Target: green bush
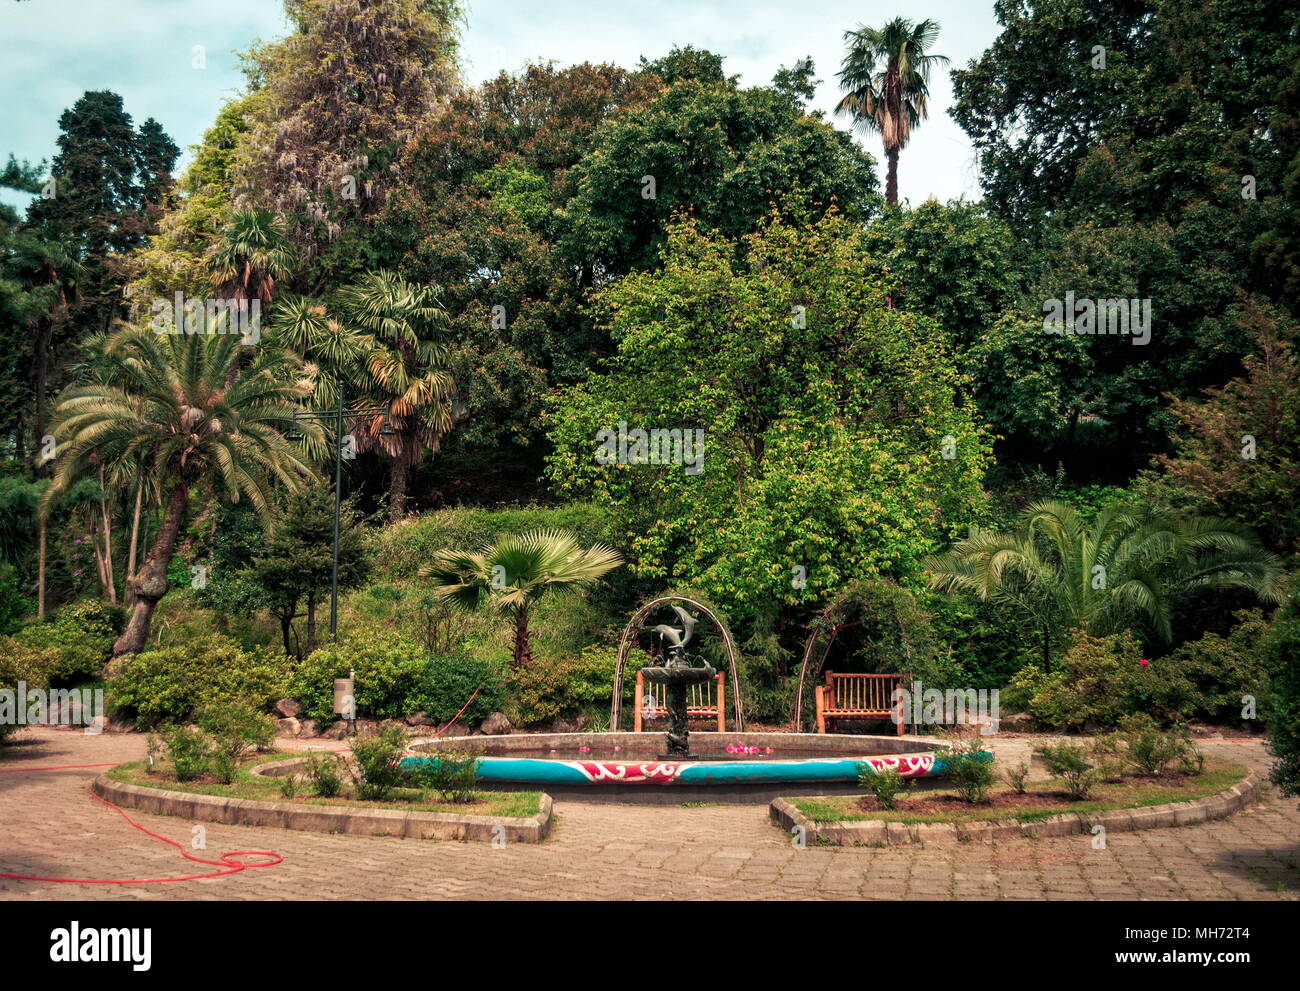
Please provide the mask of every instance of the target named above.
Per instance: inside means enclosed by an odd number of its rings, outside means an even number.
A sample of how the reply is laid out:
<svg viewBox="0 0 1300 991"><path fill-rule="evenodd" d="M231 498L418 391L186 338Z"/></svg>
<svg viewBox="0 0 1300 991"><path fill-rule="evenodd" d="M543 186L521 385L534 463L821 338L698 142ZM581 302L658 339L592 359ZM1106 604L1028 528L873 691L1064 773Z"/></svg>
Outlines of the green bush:
<svg viewBox="0 0 1300 991"><path fill-rule="evenodd" d="M505 697L506 665L478 659L463 652L451 655L435 657L429 660L423 670L418 691L419 706L435 722L440 724L452 718L473 695L473 700L460 718L468 723L481 721L502 707Z"/></svg>
<svg viewBox="0 0 1300 991"><path fill-rule="evenodd" d="M232 703L205 708L198 716L198 726L213 739L218 752L228 756L232 762L256 749L267 749L274 741L276 725L271 718L243 704Z"/></svg>
<svg viewBox="0 0 1300 991"><path fill-rule="evenodd" d="M472 798L481 754L469 751L453 750L439 750L434 757L414 766L408 774L414 786L434 791L445 800L459 803L468 801Z"/></svg>
<svg viewBox="0 0 1300 991"><path fill-rule="evenodd" d="M897 810L897 795L910 786L910 781L894 770L877 770L869 764L864 763L859 765L859 786L869 790L883 810Z"/></svg>
<svg viewBox="0 0 1300 991"><path fill-rule="evenodd" d="M20 619L33 609L33 601L23 594L22 584L17 570L9 563L0 561L0 635L9 635L18 627Z"/></svg>
<svg viewBox="0 0 1300 991"><path fill-rule="evenodd" d="M1288 603L1280 612L1265 645L1265 656L1275 673L1271 689L1271 706L1263 710L1268 728L1270 750L1277 759L1271 771L1271 778L1285 796L1300 795L1300 660L1300 591L1293 592Z"/></svg>
<svg viewBox="0 0 1300 991"><path fill-rule="evenodd" d="M1071 645L1056 669L1046 673L1038 666L1029 666L1018 672L1001 696L1001 703L1010 709L1028 711L1041 725L1058 730L1076 730L1085 728L1113 726L1134 709L1136 699L1146 687L1142 681L1150 681L1150 674L1140 662L1140 652L1133 636L1128 633L1107 637L1095 637L1083 631L1075 631Z"/></svg>
<svg viewBox="0 0 1300 991"><path fill-rule="evenodd" d="M317 650L298 664L289 681L289 695L301 702L308 717L323 720L332 719L334 679L347 677L350 669L355 671L355 698L357 713L360 717L399 718L419 712L423 703L422 693L427 660L419 645L392 630L363 629L348 634L340 643Z"/></svg>
<svg viewBox="0 0 1300 991"><path fill-rule="evenodd" d="M19 682L23 682L27 689L44 689L48 687L48 672L56 665L57 655L55 651L35 648L10 637L0 637L0 691L14 692L15 696L10 704L14 712L0 712L0 745L10 735L22 727L27 714L17 711L17 691Z"/></svg>
<svg viewBox="0 0 1300 991"><path fill-rule="evenodd" d="M1125 761L1139 773L1150 776L1164 776L1172 767L1183 773L1199 773L1204 764L1204 758L1199 748L1190 738L1185 728L1181 725L1169 730L1162 730L1153 718L1144 713L1135 713L1121 721L1119 733L1124 745Z"/></svg>
<svg viewBox="0 0 1300 991"><path fill-rule="evenodd" d="M351 748L356 767L354 780L358 797L364 800L385 800L406 776L400 764L405 755L405 736L397 726L384 727L375 737L354 739Z"/></svg>
<svg viewBox="0 0 1300 991"><path fill-rule="evenodd" d="M1036 748L1035 753L1043 760L1050 776L1062 783L1069 798L1076 801L1086 800L1106 776L1106 769L1091 756L1086 748L1075 744L1060 744Z"/></svg>
<svg viewBox="0 0 1300 991"><path fill-rule="evenodd" d="M1006 769L1004 773L1007 781L1011 788L1018 794L1024 794L1027 789L1027 785L1030 769L1029 764L1023 761L1013 767Z"/></svg>
<svg viewBox="0 0 1300 991"><path fill-rule="evenodd" d="M112 646L124 627L126 613L121 607L110 605L98 600L83 600L64 607L43 621L24 626L16 635L17 639L30 646L55 651L56 657L53 668L49 672L50 680L70 682L98 676L111 655Z"/></svg>
<svg viewBox="0 0 1300 991"><path fill-rule="evenodd" d="M343 784L338 757L331 754L314 754L307 758L305 769L306 776L311 783L316 794L321 797L328 798L338 795Z"/></svg>
<svg viewBox="0 0 1300 991"><path fill-rule="evenodd" d="M164 742L177 780L181 782L191 781L210 771L213 757L210 741L205 734L198 730L186 727L174 727L165 733Z"/></svg>
<svg viewBox="0 0 1300 991"><path fill-rule="evenodd" d="M1186 700L1177 709L1177 715L1221 723L1241 723L1244 696L1255 697L1257 710L1262 712L1269 705L1270 683L1276 667L1268 662L1264 647L1270 626L1259 610L1246 610L1234 614L1235 623L1226 638L1209 632L1197 640L1184 643L1167 656L1149 662L1157 681L1176 686L1170 695ZM1173 708L1167 699L1157 699L1150 709L1157 712Z"/></svg>
<svg viewBox="0 0 1300 991"><path fill-rule="evenodd" d="M996 761L991 753L987 751L976 741L955 741L943 756L943 778L951 782L965 802L973 804L984 802L997 778Z"/></svg>
<svg viewBox="0 0 1300 991"><path fill-rule="evenodd" d="M511 671L506 686L508 700L505 711L516 725L533 726L548 722L558 716L570 717L597 707L608 708L611 699L618 652L613 647L591 646L575 655L551 660L538 660L530 668ZM642 651L633 651L624 672L622 688L625 702L631 702L636 673L649 660Z"/></svg>
<svg viewBox="0 0 1300 991"><path fill-rule="evenodd" d="M212 635L181 645L145 651L124 660L119 676L110 684L110 703L116 711L133 717L140 729L163 722L187 722L200 710L221 706L240 705L259 711L267 711L276 700L284 696L289 664L282 652L272 648L246 650L228 636Z"/></svg>

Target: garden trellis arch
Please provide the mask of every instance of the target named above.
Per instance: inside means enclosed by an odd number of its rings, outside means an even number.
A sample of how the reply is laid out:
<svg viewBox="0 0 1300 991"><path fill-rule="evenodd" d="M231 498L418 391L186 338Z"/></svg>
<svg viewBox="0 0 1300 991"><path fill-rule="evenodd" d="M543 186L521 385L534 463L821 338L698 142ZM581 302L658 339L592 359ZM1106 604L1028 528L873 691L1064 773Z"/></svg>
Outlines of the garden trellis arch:
<svg viewBox="0 0 1300 991"><path fill-rule="evenodd" d="M674 603L693 608L710 620L721 635L728 659L733 696L733 722L735 731L743 731L744 723L734 644L728 630L714 612L698 601L682 596L663 596L644 605L634 614L625 628L621 638L614 680L610 716L610 732L619 731L623 674L628 656L645 619L653 610Z"/></svg>

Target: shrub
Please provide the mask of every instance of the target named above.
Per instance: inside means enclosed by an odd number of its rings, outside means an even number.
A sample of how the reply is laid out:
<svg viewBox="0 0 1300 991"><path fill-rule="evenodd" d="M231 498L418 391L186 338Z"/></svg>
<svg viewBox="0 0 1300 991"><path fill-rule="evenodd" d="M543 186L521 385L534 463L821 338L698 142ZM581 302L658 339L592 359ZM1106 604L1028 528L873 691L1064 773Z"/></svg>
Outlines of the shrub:
<svg viewBox="0 0 1300 991"><path fill-rule="evenodd" d="M192 719L195 713L209 708L237 705L259 711L268 710L276 699L283 697L288 676L288 660L273 647L247 651L228 636L211 635L180 645L142 652L124 660L118 677L110 683L110 701L117 711L132 715L140 728L165 722L182 722Z"/></svg>
<svg viewBox="0 0 1300 991"><path fill-rule="evenodd" d="M1113 726L1129 712L1147 674L1140 662L1140 651L1132 635L1128 633L1106 637L1095 637L1083 631L1075 631L1070 646L1057 669L1047 672L1036 666L1026 667L1016 674L1001 698L1008 707L1028 711L1041 725L1058 730L1070 730L1096 726Z"/></svg>
<svg viewBox="0 0 1300 991"><path fill-rule="evenodd" d="M33 609L33 602L23 594L22 584L17 571L10 563L0 561L0 635L8 635L18 628L20 618Z"/></svg>
<svg viewBox="0 0 1300 991"><path fill-rule="evenodd" d="M1238 723L1242 720L1243 696L1253 696L1261 713L1269 706L1270 683L1275 667L1269 661L1263 646L1271 628L1259 610L1244 610L1234 614L1235 624L1226 637L1211 633L1181 645L1167 656L1149 663L1159 682L1169 681L1186 700L1176 714L1210 721ZM1156 699L1157 704L1148 707L1158 712L1172 708L1166 700Z"/></svg>
<svg viewBox="0 0 1300 991"><path fill-rule="evenodd" d="M572 716L596 707L608 707L612 695L614 674L617 662L617 648L590 646L575 655L548 661L537 661L531 667L510 672L507 686L509 699L507 713L516 724L527 726L547 722L558 716ZM636 671L649 660L642 651L633 651L624 672L623 687L624 701L631 701Z"/></svg>
<svg viewBox="0 0 1300 991"><path fill-rule="evenodd" d="M181 782L191 781L207 772L210 768L212 754L210 741L201 731L186 727L176 727L169 730L163 738L177 780Z"/></svg>
<svg viewBox="0 0 1300 991"><path fill-rule="evenodd" d="M207 707L198 716L198 726L213 739L218 752L227 755L232 762L255 749L264 749L273 744L276 726L271 718L245 705L236 703L227 705Z"/></svg>
<svg viewBox="0 0 1300 991"><path fill-rule="evenodd" d="M338 795L342 788L342 778L338 759L334 755L314 754L307 759L305 770L306 776L311 783L314 791L320 797L329 798Z"/></svg>
<svg viewBox="0 0 1300 991"><path fill-rule="evenodd" d="M125 613L121 607L110 605L98 600L85 600L63 607L46 620L28 625L16 634L17 639L30 646L55 651L56 657L49 674L51 680L72 681L99 676L124 625Z"/></svg>
<svg viewBox="0 0 1300 991"><path fill-rule="evenodd" d="M377 736L353 740L352 753L357 768L353 773L358 797L364 800L382 800L388 797L405 776L400 763L405 755L405 736L399 727L389 726L380 731Z"/></svg>
<svg viewBox="0 0 1300 991"><path fill-rule="evenodd" d="M21 728L26 718L26 713L17 711L17 691L20 681L29 689L43 689L48 687L48 673L55 665L57 658L56 651L38 649L9 637L0 637L0 692L13 692L14 697L6 702L0 700L0 745L11 734ZM7 704L14 711L8 712L4 711Z"/></svg>
<svg viewBox="0 0 1300 991"><path fill-rule="evenodd" d="M1280 612L1265 645L1265 656L1275 672L1271 688L1273 703L1265 712L1268 729L1270 751L1277 759L1271 770L1271 778L1285 796L1300 795L1300 663L1296 663L1300 655L1300 590L1292 593L1289 602Z"/></svg>
<svg viewBox="0 0 1300 991"><path fill-rule="evenodd" d="M410 777L417 787L433 790L445 800L459 803L471 800L477 776L480 754L471 751L451 750L439 750L433 758L420 763L411 770Z"/></svg>
<svg viewBox="0 0 1300 991"><path fill-rule="evenodd" d="M237 776L237 764L235 759L229 752L218 747L211 752L208 762L208 769L216 781L221 784L231 784Z"/></svg>
<svg viewBox="0 0 1300 991"><path fill-rule="evenodd" d="M284 798L290 800L296 797L298 790L298 783L297 776L293 774L287 774L278 779L280 795Z"/></svg>
<svg viewBox="0 0 1300 991"><path fill-rule="evenodd" d="M1150 776L1164 776L1172 766L1184 773L1198 773L1203 769L1204 758L1200 749L1190 738L1185 727L1180 725L1168 730L1162 730L1150 716L1144 713L1129 715L1120 725L1120 734L1124 744L1124 755L1127 763L1140 773Z"/></svg>
<svg viewBox="0 0 1300 991"><path fill-rule="evenodd" d="M506 665L475 658L464 652L434 657L427 662L421 675L417 696L419 707L439 724L451 719L473 695L473 699L462 717L466 722L478 722L500 709L504 702Z"/></svg>
<svg viewBox="0 0 1300 991"><path fill-rule="evenodd" d="M1027 784L1030 768L1028 763L1023 761L1015 766L1005 770L1005 776L1010 787L1018 794L1024 794L1027 789Z"/></svg>
<svg viewBox="0 0 1300 991"><path fill-rule="evenodd" d="M1105 769L1094 761L1085 748L1073 743L1039 747L1034 751L1044 762L1050 776L1062 782L1069 798L1078 801L1087 799L1105 776Z"/></svg>
<svg viewBox="0 0 1300 991"><path fill-rule="evenodd" d="M382 718L398 718L419 712L422 701L421 690L427 662L422 650L416 643L391 630L365 629L348 634L340 644L315 651L297 666L289 681L289 694L303 704L306 716L327 721L333 715L333 680L347 677L350 669L355 671L355 696L358 715Z"/></svg>
<svg viewBox="0 0 1300 991"><path fill-rule="evenodd" d="M897 795L910 786L910 781L902 776L895 770L877 770L869 764L859 764L859 786L869 790L884 810L897 810Z"/></svg>
<svg viewBox="0 0 1300 991"><path fill-rule="evenodd" d="M982 748L978 741L959 740L954 742L943 756L943 777L952 783L965 802L976 804L986 801L989 791L997 778L996 762L992 754Z"/></svg>

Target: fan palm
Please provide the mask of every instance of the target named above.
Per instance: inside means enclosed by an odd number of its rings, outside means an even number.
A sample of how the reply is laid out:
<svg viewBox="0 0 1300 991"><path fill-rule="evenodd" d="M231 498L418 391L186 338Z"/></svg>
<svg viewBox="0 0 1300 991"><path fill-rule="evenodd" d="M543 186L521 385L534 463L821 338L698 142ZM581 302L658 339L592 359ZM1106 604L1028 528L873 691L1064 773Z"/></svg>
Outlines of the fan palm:
<svg viewBox="0 0 1300 991"><path fill-rule="evenodd" d="M425 446L437 451L442 436L453 427L454 384L446 366L449 349L439 335L447 319L431 287L414 284L389 271L365 274L324 301L303 298L287 299L276 315L274 330L278 340L323 366L318 400L332 404L337 398L336 388L346 385L353 404L385 407L388 415L382 420L372 417L359 420L354 431L359 450L378 449L392 460L389 517L395 520L405 515L407 484L410 468L422 460Z"/></svg>
<svg viewBox="0 0 1300 991"><path fill-rule="evenodd" d="M225 297L240 300L256 297L263 303L269 303L274 295L276 280L288 277L296 262L296 254L288 238L288 227L283 218L265 209L235 211L208 253L209 272L215 287Z"/></svg>
<svg viewBox="0 0 1300 991"><path fill-rule="evenodd" d="M881 134L887 161L886 203L897 204L897 168L899 153L910 139L912 129L928 117L928 81L933 67L949 63L947 57L926 53L938 38L939 22L927 19L915 24L905 18L896 18L880 28L860 27L845 33L848 50L838 76L845 93L835 112L850 115L856 124Z"/></svg>
<svg viewBox="0 0 1300 991"><path fill-rule="evenodd" d="M53 433L58 443L52 483L42 498L42 514L78 479L98 472L99 466L141 463L163 492L163 516L157 535L139 570L128 579L134 605L127 627L113 648L114 657L139 651L146 641L155 607L167 590L167 571L194 486L209 484L233 502L245 496L259 513L266 514L271 504L271 487L276 481L292 489L315 477L303 453L284 437L292 428L319 435L316 424L295 424L294 414L311 388L295 355L264 344L245 365L240 362L241 343L238 335L161 335L142 327L123 326L106 339L97 358L98 375L63 392L56 407Z"/></svg>
<svg viewBox="0 0 1300 991"><path fill-rule="evenodd" d="M514 626L514 666L527 667L531 662L529 619L531 609L546 593L563 588L587 588L624 562L618 552L601 543L583 549L569 533L542 530L502 536L477 552L442 550L435 557L433 564L423 569L422 575L435 580L434 594L467 611L489 608L511 618Z"/></svg>
<svg viewBox="0 0 1300 991"><path fill-rule="evenodd" d="M1204 588L1243 588L1267 602L1281 602L1282 561L1262 546L1248 529L1219 519L1140 514L1113 507L1103 511L1090 527L1070 505L1044 500L1026 508L1017 533L973 532L945 554L926 559L932 588L1010 602L1030 616L1043 635L1044 664L1049 661L1052 630L1080 628L1094 635L1107 635L1132 626L1143 626L1165 643L1172 638L1170 604L1172 596Z"/></svg>

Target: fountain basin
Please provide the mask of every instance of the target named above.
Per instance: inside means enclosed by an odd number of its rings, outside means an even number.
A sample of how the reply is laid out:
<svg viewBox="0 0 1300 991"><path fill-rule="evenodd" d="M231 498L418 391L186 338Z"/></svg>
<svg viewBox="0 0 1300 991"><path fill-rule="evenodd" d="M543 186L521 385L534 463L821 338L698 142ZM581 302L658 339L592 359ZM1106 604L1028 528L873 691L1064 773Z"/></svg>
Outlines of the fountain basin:
<svg viewBox="0 0 1300 991"><path fill-rule="evenodd" d="M579 800L661 804L715 801L761 803L783 795L856 793L860 766L865 763L882 770L891 769L908 778L930 778L943 771L943 742L934 738L829 734L695 732L690 735L694 759L687 761L660 759L663 737L657 733L518 734L499 737L456 737L414 741L405 764L435 758L438 749L475 750L484 753L479 766L479 787L490 790L532 790L542 786L553 796Z"/></svg>

